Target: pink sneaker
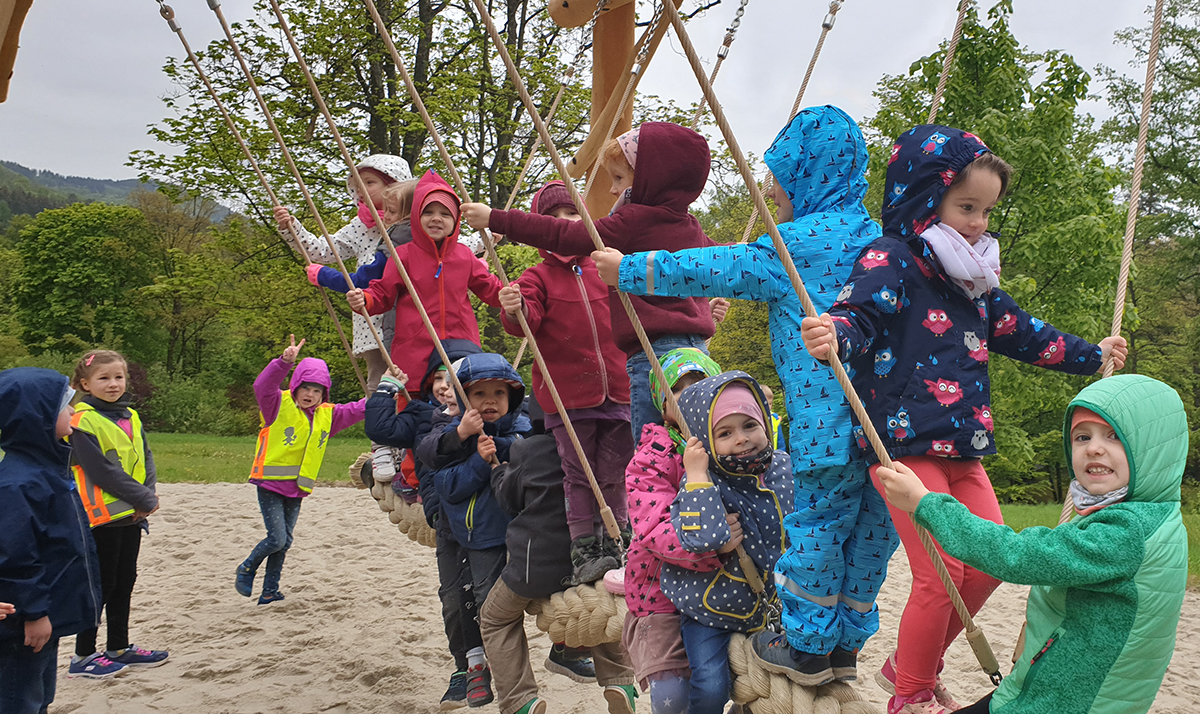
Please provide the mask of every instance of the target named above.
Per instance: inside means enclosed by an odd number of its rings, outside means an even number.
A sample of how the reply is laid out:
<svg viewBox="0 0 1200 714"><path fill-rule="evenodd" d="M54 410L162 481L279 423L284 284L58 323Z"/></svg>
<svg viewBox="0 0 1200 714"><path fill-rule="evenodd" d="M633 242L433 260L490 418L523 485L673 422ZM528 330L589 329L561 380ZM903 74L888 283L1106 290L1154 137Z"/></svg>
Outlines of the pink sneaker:
<svg viewBox="0 0 1200 714"><path fill-rule="evenodd" d="M936 699L932 690L923 690L910 697L892 696L887 707L888 714L947 714L953 710L946 708Z"/></svg>
<svg viewBox="0 0 1200 714"><path fill-rule="evenodd" d="M958 711L962 707L949 692L940 677L940 673L944 667L944 660L939 662L938 673L932 693L938 705L946 711L953 712ZM895 695L896 663L896 653L893 652L879 671L874 674L875 683L890 694ZM914 708L913 712L922 711ZM891 709L889 704L889 713Z"/></svg>

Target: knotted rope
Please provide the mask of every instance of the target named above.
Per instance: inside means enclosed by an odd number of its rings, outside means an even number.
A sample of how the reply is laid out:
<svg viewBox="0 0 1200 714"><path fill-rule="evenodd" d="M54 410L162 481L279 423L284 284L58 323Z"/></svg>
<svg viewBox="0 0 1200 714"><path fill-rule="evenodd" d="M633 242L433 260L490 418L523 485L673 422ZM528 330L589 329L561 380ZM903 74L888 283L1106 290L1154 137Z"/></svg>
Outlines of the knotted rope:
<svg viewBox="0 0 1200 714"><path fill-rule="evenodd" d="M436 547L436 532L426 523L423 507L418 503L409 503L403 499L396 499L395 494L389 483L377 482L370 490L370 494L377 502L381 510L387 514L391 523L398 526L400 531L419 544L430 547ZM368 489L362 478L362 470L365 464L371 461L372 453L361 454L349 468L349 478L358 489Z"/></svg>
<svg viewBox="0 0 1200 714"><path fill-rule="evenodd" d="M673 7L667 7L667 12L680 42L712 108L717 123L757 207L765 220L770 237L806 315L814 316L819 314L809 296L783 239L770 213L748 163L705 75L701 63L679 14ZM964 624L967 638L982 666L996 684L1001 677L998 664L980 628L975 624L929 534L914 520L914 525L956 611ZM831 349L828 361L882 466L892 469L893 463L887 451L836 353Z"/></svg>
<svg viewBox="0 0 1200 714"><path fill-rule="evenodd" d="M162 0L159 0L160 14L168 24L169 28L176 33L184 48L190 61L230 131L250 165L273 206L279 206L280 202L236 125L192 50L175 16L174 10ZM316 285L329 316L333 319L336 330L362 389L366 394L367 384L350 344L324 287ZM309 254L290 226L287 233L279 232L286 242L297 247L307 266L312 264Z"/></svg>
<svg viewBox="0 0 1200 714"><path fill-rule="evenodd" d="M732 698L735 703L751 706L756 714L878 714L877 708L864 700L850 685L843 682L835 682L817 687L798 685L782 675L769 672L760 666L753 651L752 638L742 634L734 634L729 644L729 664L734 676Z"/></svg>
<svg viewBox="0 0 1200 714"><path fill-rule="evenodd" d="M552 594L549 599L535 600L525 609L528 613L535 616L538 628L548 633L553 642L564 642L570 647L592 647L607 643L621 641L623 624L628 610L623 594L611 593L605 586L603 580L593 583L571 587L564 591Z"/></svg>

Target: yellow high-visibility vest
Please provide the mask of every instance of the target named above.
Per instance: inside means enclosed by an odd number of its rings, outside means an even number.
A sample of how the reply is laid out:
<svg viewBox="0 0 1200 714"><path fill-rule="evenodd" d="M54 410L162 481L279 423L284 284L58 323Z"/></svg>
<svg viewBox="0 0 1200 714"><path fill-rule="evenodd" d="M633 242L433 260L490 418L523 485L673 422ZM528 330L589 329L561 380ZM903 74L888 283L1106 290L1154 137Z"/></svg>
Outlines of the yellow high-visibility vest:
<svg viewBox="0 0 1200 714"><path fill-rule="evenodd" d="M311 493L321 466L331 432L334 404L322 402L314 411L311 423L303 410L295 404L290 390L282 390L279 411L273 423L261 427L250 481L295 480L302 491Z"/></svg>
<svg viewBox="0 0 1200 714"><path fill-rule="evenodd" d="M120 466L123 471L139 483L144 484L147 477L144 457L145 451L141 421L136 411L131 410L130 422L132 437L113 421L100 413L84 401L75 406L75 413L71 420L72 427L88 433L96 437L103 453L109 461ZM91 526L95 527L133 515L136 509L132 505L105 491L91 481L82 467L72 459L72 468L77 488Z"/></svg>

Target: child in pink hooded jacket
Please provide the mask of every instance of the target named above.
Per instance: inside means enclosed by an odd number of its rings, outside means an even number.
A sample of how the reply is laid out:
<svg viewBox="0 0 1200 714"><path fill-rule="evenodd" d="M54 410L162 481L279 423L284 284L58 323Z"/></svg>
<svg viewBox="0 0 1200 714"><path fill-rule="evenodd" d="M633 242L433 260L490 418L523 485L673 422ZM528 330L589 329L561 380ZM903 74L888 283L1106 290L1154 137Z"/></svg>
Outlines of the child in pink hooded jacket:
<svg viewBox="0 0 1200 714"><path fill-rule="evenodd" d="M690 671L681 636L678 610L660 589L659 576L663 562L698 571L714 571L721 568L722 562L715 553L692 553L683 548L672 524L670 509L684 474L682 456L679 450L681 438L668 418L666 426L651 423L644 426L637 450L626 471L629 516L633 537L626 555L625 598L629 610L624 624L622 641L634 667L635 678L644 690L649 689L652 714L682 714L687 708ZM719 365L696 349L675 349L660 358L670 390L677 395L693 383L721 372ZM652 397L661 410L666 395L651 373L650 382Z"/></svg>

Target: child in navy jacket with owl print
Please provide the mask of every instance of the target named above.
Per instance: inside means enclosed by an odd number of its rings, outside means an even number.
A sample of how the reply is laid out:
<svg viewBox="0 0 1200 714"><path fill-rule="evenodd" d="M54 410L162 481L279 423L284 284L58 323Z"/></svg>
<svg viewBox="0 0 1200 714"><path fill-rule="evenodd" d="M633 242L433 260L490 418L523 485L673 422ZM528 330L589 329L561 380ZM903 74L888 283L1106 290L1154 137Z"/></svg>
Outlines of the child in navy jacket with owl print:
<svg viewBox="0 0 1200 714"><path fill-rule="evenodd" d="M854 372L853 382L890 454L912 468L931 491L950 493L981 518L1002 521L995 494L979 459L995 452L988 369L990 352L1075 375L1093 375L1111 355L1117 368L1124 366L1125 339L1109 337L1098 345L1060 331L1023 311L999 285L999 245L987 232L988 216L1005 191L1012 169L972 134L943 126L918 126L895 140L888 169L882 218L884 234L862 253L829 314L802 321L802 339L813 357L825 358L833 348ZM954 710L957 706L937 675L943 653L962 627L906 514L892 508L892 519L911 559L914 583L900 626L897 651L875 679L895 694L888 712ZM994 579L951 558L944 559L971 613L978 611L997 584ZM857 443L875 460L856 421Z"/></svg>

